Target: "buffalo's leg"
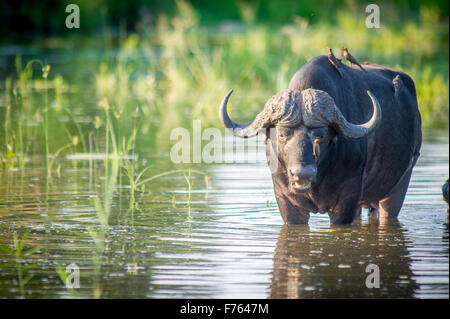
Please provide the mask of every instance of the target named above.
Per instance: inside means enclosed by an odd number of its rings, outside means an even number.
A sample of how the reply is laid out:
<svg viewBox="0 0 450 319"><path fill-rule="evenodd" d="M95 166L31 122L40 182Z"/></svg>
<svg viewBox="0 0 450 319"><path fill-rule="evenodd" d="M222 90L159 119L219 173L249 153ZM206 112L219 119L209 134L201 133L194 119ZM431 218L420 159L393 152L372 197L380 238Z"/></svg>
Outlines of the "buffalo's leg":
<svg viewBox="0 0 450 319"><path fill-rule="evenodd" d="M359 207L359 210L356 211L355 219L361 219L362 209L363 208Z"/></svg>
<svg viewBox="0 0 450 319"><path fill-rule="evenodd" d="M378 209L379 213L379 218L383 219L387 218L392 219L398 218L397 217L403 204L408 187L412 173L412 169L405 173L399 182L389 194L389 195L380 201Z"/></svg>
<svg viewBox="0 0 450 319"><path fill-rule="evenodd" d="M282 196L280 199L277 195L277 200L280 211L282 217L284 222L288 224L308 224L310 216L309 212L301 210L297 207L292 204L286 196Z"/></svg>
<svg viewBox="0 0 450 319"><path fill-rule="evenodd" d="M361 207L357 203L357 199L348 199L343 203L339 204L333 211L329 213L330 220L333 225L342 225L351 224L355 218L361 213Z"/></svg>
<svg viewBox="0 0 450 319"><path fill-rule="evenodd" d="M379 211L379 206L375 208L372 208L374 207L369 208L369 221L372 222L377 222L378 224L379 216L380 216Z"/></svg>

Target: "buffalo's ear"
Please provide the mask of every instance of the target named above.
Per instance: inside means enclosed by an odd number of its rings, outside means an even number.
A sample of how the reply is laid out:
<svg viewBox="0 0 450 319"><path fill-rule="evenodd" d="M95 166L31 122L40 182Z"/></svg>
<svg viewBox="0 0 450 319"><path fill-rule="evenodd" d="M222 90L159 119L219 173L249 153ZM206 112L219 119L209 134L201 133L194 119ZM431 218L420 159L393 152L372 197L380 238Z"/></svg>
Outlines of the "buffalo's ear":
<svg viewBox="0 0 450 319"><path fill-rule="evenodd" d="M276 137L276 130L275 126L270 126L264 129L264 133L267 139L271 138L271 131L272 133L273 137Z"/></svg>
<svg viewBox="0 0 450 319"><path fill-rule="evenodd" d="M338 133L333 127L329 126L328 129L328 136L330 143L334 143L334 145L337 141L338 135Z"/></svg>
<svg viewBox="0 0 450 319"><path fill-rule="evenodd" d="M270 126L266 128L262 130L262 131L266 138L265 137L265 142L266 144L268 140L272 138L275 138L275 140L277 136L276 133L276 127L274 126Z"/></svg>
<svg viewBox="0 0 450 319"><path fill-rule="evenodd" d="M266 145L267 143L267 142L270 138L270 128L266 128L264 129L265 141L264 139L265 143Z"/></svg>

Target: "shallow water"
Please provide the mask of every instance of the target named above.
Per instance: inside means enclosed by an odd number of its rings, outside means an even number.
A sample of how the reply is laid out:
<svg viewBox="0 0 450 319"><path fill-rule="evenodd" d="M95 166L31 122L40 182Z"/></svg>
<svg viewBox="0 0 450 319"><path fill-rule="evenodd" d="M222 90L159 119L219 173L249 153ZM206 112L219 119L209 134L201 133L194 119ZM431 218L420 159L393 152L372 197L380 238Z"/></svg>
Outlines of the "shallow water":
<svg viewBox="0 0 450 319"><path fill-rule="evenodd" d="M274 196L269 170L264 158L264 151L259 149L256 164L237 163L205 165L201 167L210 177L193 174L190 179L190 189L182 173L154 180L143 192L136 192L134 199L124 176L119 179L117 192L102 192L104 170L101 161L92 160L90 167L78 159L67 158L58 175L47 180L41 157L28 159L38 168L13 171L0 171L0 246L13 249L13 232L20 238L29 231L23 249L40 248L34 253L21 259L0 250L0 298L67 298L71 297L134 298L329 298L373 297L390 298L449 298L448 222L447 205L442 199L441 185L448 177L449 136L423 143L421 159L415 169L399 221L385 224L370 221L364 209L362 219L351 226L330 227L328 215L312 215L309 226L283 225ZM80 268L80 289L67 289L56 270L59 263L63 268L73 263ZM366 267L370 264L378 265L380 274L380 288L366 288ZM108 226L101 227L98 216L98 203L110 211ZM156 172L165 171L165 158L149 159L154 162Z"/></svg>

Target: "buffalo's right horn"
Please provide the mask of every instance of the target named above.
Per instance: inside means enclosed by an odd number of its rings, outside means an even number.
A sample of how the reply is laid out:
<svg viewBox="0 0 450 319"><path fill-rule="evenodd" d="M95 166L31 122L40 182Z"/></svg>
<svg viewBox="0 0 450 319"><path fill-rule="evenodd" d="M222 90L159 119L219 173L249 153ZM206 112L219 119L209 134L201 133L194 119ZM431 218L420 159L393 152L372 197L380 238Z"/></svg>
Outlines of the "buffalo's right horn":
<svg viewBox="0 0 450 319"><path fill-rule="evenodd" d="M223 126L230 131L233 135L246 138L256 136L259 130L266 127L270 126L270 116L267 112L265 107L262 112L257 115L255 119L251 122L244 124L240 124L235 122L231 120L227 112L227 103L230 96L233 92L233 89L228 92L228 93L223 99L220 105L220 109L219 114L220 120Z"/></svg>

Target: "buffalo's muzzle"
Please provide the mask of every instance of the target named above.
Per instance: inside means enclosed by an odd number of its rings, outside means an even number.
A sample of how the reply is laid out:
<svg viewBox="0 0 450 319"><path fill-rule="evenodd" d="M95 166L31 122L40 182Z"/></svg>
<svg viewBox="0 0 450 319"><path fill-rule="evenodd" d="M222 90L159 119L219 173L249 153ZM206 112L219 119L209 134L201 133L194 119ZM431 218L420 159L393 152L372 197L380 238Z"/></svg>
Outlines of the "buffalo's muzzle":
<svg viewBox="0 0 450 319"><path fill-rule="evenodd" d="M308 165L304 167L300 167L292 168L288 169L290 184L290 188L293 193L300 193L307 192L311 188L314 178L316 174L316 169L314 165Z"/></svg>

